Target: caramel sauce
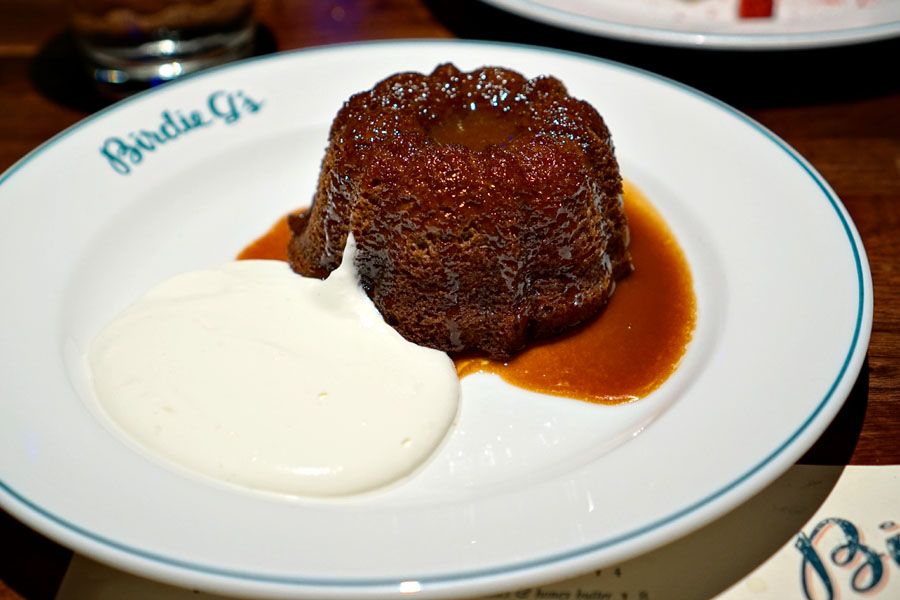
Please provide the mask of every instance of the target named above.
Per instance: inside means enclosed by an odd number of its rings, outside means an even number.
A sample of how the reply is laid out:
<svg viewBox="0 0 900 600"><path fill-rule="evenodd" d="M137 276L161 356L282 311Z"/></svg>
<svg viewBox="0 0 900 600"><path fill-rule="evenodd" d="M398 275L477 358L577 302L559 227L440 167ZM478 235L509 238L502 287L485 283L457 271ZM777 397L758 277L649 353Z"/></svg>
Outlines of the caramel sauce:
<svg viewBox="0 0 900 600"><path fill-rule="evenodd" d="M263 259L287 261L287 248L289 244L291 236L291 232L288 226L287 218L285 217L276 222L264 235L251 243L238 254L237 260Z"/></svg>
<svg viewBox="0 0 900 600"><path fill-rule="evenodd" d="M644 397L662 384L676 369L694 330L696 305L690 272L684 255L665 223L648 201L634 186L626 182L624 191L625 207L631 232L630 250L635 271L617 283L616 289L605 309L596 317L569 333L545 342L535 344L506 362L468 356L455 358L460 377L477 372L495 373L513 385L538 392L606 404L618 404Z"/></svg>
<svg viewBox="0 0 900 600"><path fill-rule="evenodd" d="M428 133L432 140L445 144L459 144L476 151L482 151L490 145L500 145L510 142L519 132L512 119L505 118L503 112L484 109L450 114L430 126Z"/></svg>
<svg viewBox="0 0 900 600"><path fill-rule="evenodd" d="M645 396L657 388L675 371L693 334L696 308L691 276L686 260L677 242L661 217L638 189L626 181L624 189L625 206L631 232L630 248L635 271L619 282L611 299L601 314L571 332L545 342L537 343L505 362L466 354L453 357L460 378L476 372L494 373L512 385L533 391L603 404L616 404L631 401ZM238 259L269 259L284 260L290 235L286 219L281 219L262 237L251 244L239 254Z"/></svg>

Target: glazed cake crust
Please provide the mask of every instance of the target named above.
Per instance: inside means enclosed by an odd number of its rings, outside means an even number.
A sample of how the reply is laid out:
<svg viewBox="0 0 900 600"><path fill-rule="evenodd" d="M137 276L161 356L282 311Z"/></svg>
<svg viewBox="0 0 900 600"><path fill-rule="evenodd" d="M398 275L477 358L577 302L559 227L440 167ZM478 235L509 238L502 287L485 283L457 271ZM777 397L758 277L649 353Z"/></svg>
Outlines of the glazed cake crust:
<svg viewBox="0 0 900 600"><path fill-rule="evenodd" d="M293 270L305 276L324 277L339 265L349 231L357 243L357 266L363 286L388 323L410 341L446 351L479 350L499 359L521 350L528 341L553 336L595 315L606 303L618 279L631 271L627 224L622 205L622 185L610 135L600 115L588 103L569 97L563 84L551 77L526 78L510 70L490 67L463 74L450 64L438 67L432 74L400 73L347 100L334 121L312 208L289 219L292 236L287 253Z"/></svg>

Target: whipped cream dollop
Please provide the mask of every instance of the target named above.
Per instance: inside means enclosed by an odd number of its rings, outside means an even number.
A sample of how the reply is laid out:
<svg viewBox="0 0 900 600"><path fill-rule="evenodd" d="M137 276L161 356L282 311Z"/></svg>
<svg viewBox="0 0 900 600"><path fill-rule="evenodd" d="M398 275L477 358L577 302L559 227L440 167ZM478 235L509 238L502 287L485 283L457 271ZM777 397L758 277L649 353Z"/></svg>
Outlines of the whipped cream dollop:
<svg viewBox="0 0 900 600"><path fill-rule="evenodd" d="M412 473L437 449L454 422L458 408L459 382L454 365L446 354L410 343L388 325L360 287L354 267L355 247L351 236L342 265L325 280L299 277L285 262L258 260L231 262L218 268L181 274L153 288L102 330L89 348L87 359L99 405L119 428L151 452L201 474L245 487L298 496L337 496L363 492L385 486Z"/></svg>

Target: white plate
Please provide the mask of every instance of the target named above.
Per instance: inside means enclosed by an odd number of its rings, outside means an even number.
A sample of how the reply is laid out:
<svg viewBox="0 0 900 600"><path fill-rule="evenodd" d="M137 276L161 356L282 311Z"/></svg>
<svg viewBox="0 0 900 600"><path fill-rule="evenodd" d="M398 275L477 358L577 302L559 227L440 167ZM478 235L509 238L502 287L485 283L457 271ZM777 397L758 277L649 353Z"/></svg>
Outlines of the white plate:
<svg viewBox="0 0 900 600"><path fill-rule="evenodd" d="M836 195L806 161L765 128L708 96L642 71L581 56L514 46L448 42L400 42L322 48L265 57L202 74L118 104L68 129L26 157L0 179L0 329L5 333L0 353L0 504L15 516L74 550L132 572L199 589L264 597L388 597L416 591L427 597L457 597L561 578L651 549L723 514L785 471L818 437L848 395L866 350L872 315L871 277L858 234ZM84 347L102 324L144 290L171 274L226 261L284 213L310 200L332 117L346 97L399 70L429 70L444 60L466 69L498 63L532 76L551 72L567 83L572 94L590 100L608 120L625 176L646 192L676 233L691 265L699 307L697 331L679 371L653 395L629 406L607 407L527 393L482 375L465 378L460 422L439 454L411 480L379 493L337 501L284 499L236 489L184 473L135 449L100 418L81 369ZM164 115L209 123L176 135L120 174L101 150L142 131L168 129ZM240 110L229 123L229 96Z"/></svg>
<svg viewBox="0 0 900 600"><path fill-rule="evenodd" d="M878 40L900 35L900 3L895 0L775 0L773 17L767 18L740 18L738 14L739 0L483 0L488 3L520 15L548 24L579 32L637 42L703 48L730 49L777 49L825 47Z"/></svg>

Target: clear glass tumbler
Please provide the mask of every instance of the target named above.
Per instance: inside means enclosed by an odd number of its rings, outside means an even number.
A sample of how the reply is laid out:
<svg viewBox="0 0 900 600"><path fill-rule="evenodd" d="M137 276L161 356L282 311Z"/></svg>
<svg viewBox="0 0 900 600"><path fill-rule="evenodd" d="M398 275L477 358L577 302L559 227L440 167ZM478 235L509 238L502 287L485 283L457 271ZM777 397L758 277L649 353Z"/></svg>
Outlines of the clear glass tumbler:
<svg viewBox="0 0 900 600"><path fill-rule="evenodd" d="M248 56L252 52L255 30L254 0L68 0L72 30L92 76L100 84L137 89L161 83L198 70Z"/></svg>

